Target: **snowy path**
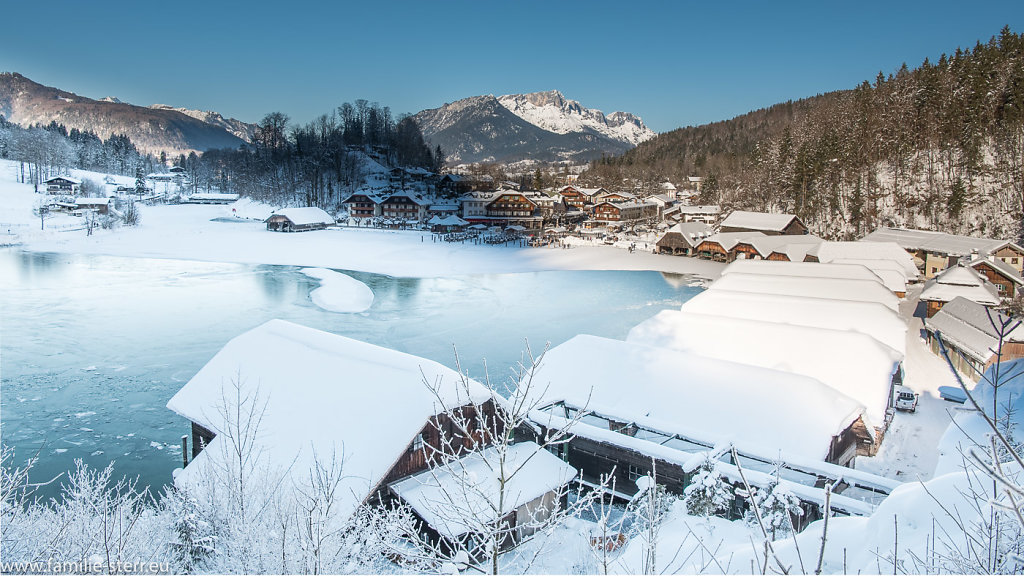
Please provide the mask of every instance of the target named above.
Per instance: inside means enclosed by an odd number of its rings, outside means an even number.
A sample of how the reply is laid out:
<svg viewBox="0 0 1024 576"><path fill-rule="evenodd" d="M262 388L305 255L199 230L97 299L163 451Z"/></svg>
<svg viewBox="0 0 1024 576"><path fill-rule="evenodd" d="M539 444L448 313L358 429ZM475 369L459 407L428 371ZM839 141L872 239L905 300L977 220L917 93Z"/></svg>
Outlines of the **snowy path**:
<svg viewBox="0 0 1024 576"><path fill-rule="evenodd" d="M916 413L896 412L891 425L878 454L872 458L857 458L857 468L891 478L907 481L931 479L938 460L938 442L952 420L951 412L958 405L942 400L937 392L940 386L957 386L956 380L943 359L931 352L923 338L923 323L920 317L914 316L922 286L918 285L910 288L904 301L900 302L900 315L907 323L906 357L904 362L905 384L921 395Z"/></svg>

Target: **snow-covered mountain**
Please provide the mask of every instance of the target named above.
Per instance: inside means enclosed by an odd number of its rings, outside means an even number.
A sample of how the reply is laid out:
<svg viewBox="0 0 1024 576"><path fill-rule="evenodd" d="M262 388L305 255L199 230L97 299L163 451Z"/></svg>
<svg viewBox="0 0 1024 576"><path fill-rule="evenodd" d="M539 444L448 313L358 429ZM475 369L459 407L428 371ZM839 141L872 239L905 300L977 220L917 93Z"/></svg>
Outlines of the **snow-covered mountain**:
<svg viewBox="0 0 1024 576"><path fill-rule="evenodd" d="M560 134L591 130L615 140L628 143L634 146L657 135L645 126L640 118L628 112L616 112L606 115L599 110L586 108L576 101L567 99L557 90L527 94L507 95L498 98L498 102L510 111L535 126Z"/></svg>
<svg viewBox="0 0 1024 576"><path fill-rule="evenodd" d="M226 118L218 112L212 111L204 111L171 106L163 104L155 104L148 107L157 110L169 110L176 111L211 125L221 127L230 133L247 142L251 142L257 125L248 123L232 118Z"/></svg>
<svg viewBox="0 0 1024 576"><path fill-rule="evenodd" d="M177 109L143 107L125 103L112 96L96 100L34 82L19 73L0 73L0 112L7 120L23 126L56 122L69 129L90 130L105 139L114 134L126 134L141 151L155 153L162 151L174 155L217 148L236 148L244 141L225 126L186 114Z"/></svg>
<svg viewBox="0 0 1024 576"><path fill-rule="evenodd" d="M635 115L623 112L608 114L583 107L579 102L566 99L558 90L520 95L508 95L497 98L492 95L471 97L447 104L439 108L421 111L414 117L427 140L442 147L449 162L462 163L489 161L509 163L526 161L553 162L585 162L606 154L617 155L656 135Z"/></svg>

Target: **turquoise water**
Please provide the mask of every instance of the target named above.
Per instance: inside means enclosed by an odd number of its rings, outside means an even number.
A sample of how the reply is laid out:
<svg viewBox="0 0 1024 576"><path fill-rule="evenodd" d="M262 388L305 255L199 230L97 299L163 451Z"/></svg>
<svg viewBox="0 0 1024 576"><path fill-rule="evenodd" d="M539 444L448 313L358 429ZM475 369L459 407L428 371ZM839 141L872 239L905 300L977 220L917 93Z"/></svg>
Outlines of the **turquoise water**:
<svg viewBox="0 0 1024 576"><path fill-rule="evenodd" d="M159 487L169 482L171 470L181 465L180 436L189 432L188 423L165 408L166 401L231 338L270 319L280 318L432 359L454 368L456 348L463 366L475 378L482 379L485 364L493 382L506 382L527 341L537 354L549 343L554 347L580 332L623 339L631 327L665 309L676 308L699 291L687 277L650 272L583 271L547 272L412 279L346 271L369 286L375 294L374 306L362 314L340 314L323 311L311 303L308 293L319 284L291 267L22 252L10 249L0 251L0 439L15 448L18 461L38 453L34 480L48 479L72 468L77 457L94 467L115 463L115 474L139 477L141 484ZM56 485L43 489L43 494L56 495Z"/></svg>

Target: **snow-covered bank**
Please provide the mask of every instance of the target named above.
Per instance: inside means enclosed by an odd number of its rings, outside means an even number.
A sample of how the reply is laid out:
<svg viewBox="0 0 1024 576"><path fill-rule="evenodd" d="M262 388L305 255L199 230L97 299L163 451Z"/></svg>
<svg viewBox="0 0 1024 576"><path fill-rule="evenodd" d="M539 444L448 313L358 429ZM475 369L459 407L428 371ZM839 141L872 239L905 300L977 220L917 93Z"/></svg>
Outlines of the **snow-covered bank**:
<svg viewBox="0 0 1024 576"><path fill-rule="evenodd" d="M330 270L322 268L308 268L301 270L305 275L320 281L320 286L310 293L311 300L319 307L327 311L343 313L354 313L366 311L373 303L374 295L371 289L365 284L349 276Z"/></svg>
<svg viewBox="0 0 1024 576"><path fill-rule="evenodd" d="M269 232L261 222L242 220L230 221L230 209L223 206L193 205L142 206L141 222L138 227L99 232L88 238L84 232L55 233L23 237L23 248L32 251L72 253L259 264L290 265L361 271L400 277L440 277L458 275L526 272L556 270L646 270L695 275L712 279L720 275L722 264L690 258L635 252L608 246L577 246L570 248L537 248L459 243L433 242L430 232L348 228L289 234Z"/></svg>

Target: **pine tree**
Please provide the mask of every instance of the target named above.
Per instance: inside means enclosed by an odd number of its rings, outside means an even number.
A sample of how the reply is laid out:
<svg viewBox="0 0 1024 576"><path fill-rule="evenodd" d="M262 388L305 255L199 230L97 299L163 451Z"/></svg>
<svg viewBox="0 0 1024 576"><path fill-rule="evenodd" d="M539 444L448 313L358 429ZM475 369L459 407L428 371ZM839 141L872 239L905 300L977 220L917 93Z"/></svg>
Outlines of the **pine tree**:
<svg viewBox="0 0 1024 576"><path fill-rule="evenodd" d="M145 178L141 164L136 166L135 175L135 193L141 196L145 194L146 190Z"/></svg>
<svg viewBox="0 0 1024 576"><path fill-rule="evenodd" d="M691 484L684 489L684 500L689 514L696 516L709 516L726 512L733 498L733 489L716 470L716 462L707 455L704 460L698 468Z"/></svg>

